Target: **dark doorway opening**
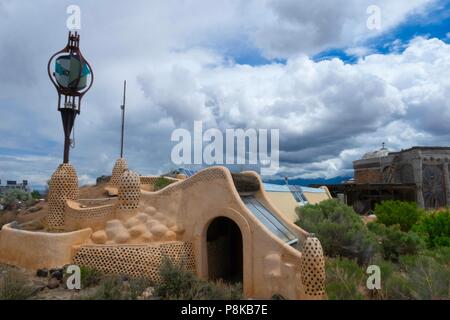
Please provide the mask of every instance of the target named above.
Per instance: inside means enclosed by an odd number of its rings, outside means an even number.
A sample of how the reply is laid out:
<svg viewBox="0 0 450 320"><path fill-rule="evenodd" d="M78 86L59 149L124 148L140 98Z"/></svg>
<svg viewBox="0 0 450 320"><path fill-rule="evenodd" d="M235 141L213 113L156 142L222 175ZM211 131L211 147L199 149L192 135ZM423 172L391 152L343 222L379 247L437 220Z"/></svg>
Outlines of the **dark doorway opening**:
<svg viewBox="0 0 450 320"><path fill-rule="evenodd" d="M243 257L242 234L237 224L229 218L220 217L213 220L207 231L207 246L208 268L208 276L210 280L218 280L220 279L227 283L243 283Z"/></svg>

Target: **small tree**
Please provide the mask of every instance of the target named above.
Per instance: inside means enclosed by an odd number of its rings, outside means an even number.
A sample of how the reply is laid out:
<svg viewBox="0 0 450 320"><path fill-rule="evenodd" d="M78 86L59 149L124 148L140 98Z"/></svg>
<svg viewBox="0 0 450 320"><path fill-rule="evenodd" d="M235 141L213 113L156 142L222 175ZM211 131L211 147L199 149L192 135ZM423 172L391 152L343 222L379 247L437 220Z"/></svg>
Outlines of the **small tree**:
<svg viewBox="0 0 450 320"><path fill-rule="evenodd" d="M31 195L33 199L41 199L42 197L42 196L39 191L36 191L36 190L32 192Z"/></svg>
<svg viewBox="0 0 450 320"><path fill-rule="evenodd" d="M7 208L11 208L15 203L20 202L18 201L24 202L28 201L31 197L32 196L28 193L21 190L15 189L17 190L11 190L6 193L4 199L4 203Z"/></svg>
<svg viewBox="0 0 450 320"><path fill-rule="evenodd" d="M396 201L388 200L376 205L375 210L375 214L377 217L377 222L381 223L387 226L397 225L398 224L403 232L408 232L411 228L424 214L424 210L418 207L416 203L410 202Z"/></svg>
<svg viewBox="0 0 450 320"><path fill-rule="evenodd" d="M448 208L447 210L428 213L422 217L416 225L414 225L412 229L423 237L427 243L428 247L431 248L442 246L450 246L450 211Z"/></svg>
<svg viewBox="0 0 450 320"><path fill-rule="evenodd" d="M314 205L307 205L298 209L299 220L295 223L308 231L316 234L320 241L326 255L330 257L344 257L357 260L360 264L369 263L378 248L374 235L370 233L358 214L356 214L352 208L334 199L320 202L320 204Z"/></svg>

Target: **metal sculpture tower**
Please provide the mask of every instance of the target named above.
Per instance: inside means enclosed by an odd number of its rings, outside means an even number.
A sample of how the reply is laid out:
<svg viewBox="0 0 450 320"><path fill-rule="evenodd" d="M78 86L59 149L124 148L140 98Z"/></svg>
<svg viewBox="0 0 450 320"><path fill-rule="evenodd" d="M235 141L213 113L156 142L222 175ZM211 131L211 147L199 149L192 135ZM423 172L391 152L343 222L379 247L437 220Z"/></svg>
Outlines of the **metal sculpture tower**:
<svg viewBox="0 0 450 320"><path fill-rule="evenodd" d="M69 163L69 151L71 143L70 136L74 126L76 116L81 112L81 101L83 97L90 89L94 80L94 75L90 64L86 61L81 52L79 47L80 37L78 33L69 32L68 41L66 47L52 56L48 63L48 74L58 93L58 110L61 114L64 132L64 158L63 163ZM54 71L51 71L53 59L55 60Z"/></svg>

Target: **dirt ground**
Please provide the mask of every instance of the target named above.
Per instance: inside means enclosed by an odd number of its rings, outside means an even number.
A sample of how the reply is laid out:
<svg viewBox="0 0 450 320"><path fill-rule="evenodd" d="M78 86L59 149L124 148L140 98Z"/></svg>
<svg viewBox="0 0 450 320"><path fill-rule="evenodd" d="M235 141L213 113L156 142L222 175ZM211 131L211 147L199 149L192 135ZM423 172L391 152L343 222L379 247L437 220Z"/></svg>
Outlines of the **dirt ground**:
<svg viewBox="0 0 450 320"><path fill-rule="evenodd" d="M35 272L33 272L18 268L2 264L0 264L0 281L9 273L14 273L26 280L27 284L34 288L35 293L31 299L36 300L79 300L90 293L94 289L78 290L70 290L66 288L62 284L57 288L53 289L49 289L47 286L49 282L48 278L37 277Z"/></svg>
<svg viewBox="0 0 450 320"><path fill-rule="evenodd" d="M97 185L83 186L79 189L79 199L91 199L108 198L108 193L103 189L105 188L107 183L101 183Z"/></svg>

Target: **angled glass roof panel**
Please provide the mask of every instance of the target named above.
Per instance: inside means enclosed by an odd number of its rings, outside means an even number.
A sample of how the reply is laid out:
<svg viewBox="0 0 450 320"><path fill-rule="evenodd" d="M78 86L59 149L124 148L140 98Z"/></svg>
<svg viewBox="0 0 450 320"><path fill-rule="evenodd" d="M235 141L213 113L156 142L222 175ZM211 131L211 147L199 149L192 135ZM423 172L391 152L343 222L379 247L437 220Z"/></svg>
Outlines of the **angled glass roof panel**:
<svg viewBox="0 0 450 320"><path fill-rule="evenodd" d="M286 225L275 216L260 202L256 198L252 197L242 197L243 202L245 203L247 207L255 216L258 220L262 223L273 233L282 240L288 244L292 245L298 242L297 237L288 229Z"/></svg>

